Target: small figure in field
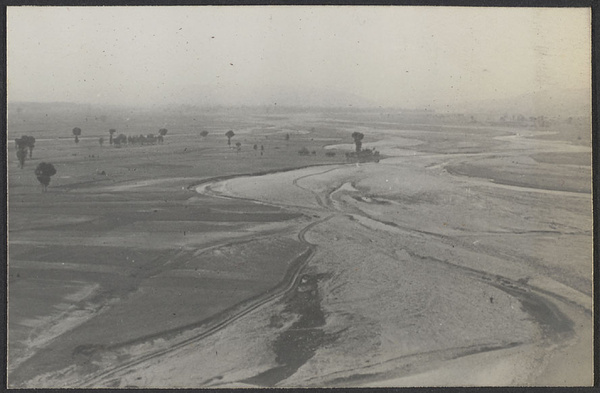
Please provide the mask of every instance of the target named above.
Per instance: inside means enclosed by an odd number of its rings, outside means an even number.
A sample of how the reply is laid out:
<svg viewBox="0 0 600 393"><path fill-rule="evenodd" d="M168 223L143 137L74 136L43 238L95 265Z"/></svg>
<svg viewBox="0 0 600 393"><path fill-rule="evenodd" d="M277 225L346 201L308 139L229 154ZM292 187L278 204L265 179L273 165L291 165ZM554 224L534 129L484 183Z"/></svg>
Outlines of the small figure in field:
<svg viewBox="0 0 600 393"><path fill-rule="evenodd" d="M21 169L25 167L24 166L27 154L25 149L18 149L16 154L19 162L19 166Z"/></svg>
<svg viewBox="0 0 600 393"><path fill-rule="evenodd" d="M79 142L79 137L81 134L81 129L78 127L74 127L76 128L73 128L72 132L75 137L75 143L78 144Z"/></svg>
<svg viewBox="0 0 600 393"><path fill-rule="evenodd" d="M228 146L231 146L231 138L236 135L235 134L232 130L230 130L226 132L225 135L228 139Z"/></svg>
<svg viewBox="0 0 600 393"><path fill-rule="evenodd" d="M162 144L164 140L164 136L167 134L168 130L165 128L160 128L159 131L158 142Z"/></svg>
<svg viewBox="0 0 600 393"><path fill-rule="evenodd" d="M354 141L355 145L355 150L357 153L361 151L362 141L363 137L364 139L364 134L363 134L359 132L353 132L352 135L351 135Z"/></svg>

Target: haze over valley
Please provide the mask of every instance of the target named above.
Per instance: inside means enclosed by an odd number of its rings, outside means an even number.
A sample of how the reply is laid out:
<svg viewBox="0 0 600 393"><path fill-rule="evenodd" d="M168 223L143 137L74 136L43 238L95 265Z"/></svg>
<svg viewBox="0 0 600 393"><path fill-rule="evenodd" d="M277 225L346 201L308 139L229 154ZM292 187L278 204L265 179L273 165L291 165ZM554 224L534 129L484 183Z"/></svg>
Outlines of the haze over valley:
<svg viewBox="0 0 600 393"><path fill-rule="evenodd" d="M10 388L188 388L498 386L585 386L593 383L590 10L584 9L402 7L9 7L7 30L8 326L7 383Z"/></svg>

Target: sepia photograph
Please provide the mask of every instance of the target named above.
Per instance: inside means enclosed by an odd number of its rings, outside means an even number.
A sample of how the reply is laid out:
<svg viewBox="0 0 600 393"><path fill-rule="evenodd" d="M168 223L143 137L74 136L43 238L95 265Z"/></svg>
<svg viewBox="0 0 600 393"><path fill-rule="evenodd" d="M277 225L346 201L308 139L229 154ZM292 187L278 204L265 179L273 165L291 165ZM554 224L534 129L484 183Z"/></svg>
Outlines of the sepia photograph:
<svg viewBox="0 0 600 393"><path fill-rule="evenodd" d="M593 386L592 50L591 7L307 6L8 6L6 23L7 335L7 388L310 388L476 386Z"/></svg>

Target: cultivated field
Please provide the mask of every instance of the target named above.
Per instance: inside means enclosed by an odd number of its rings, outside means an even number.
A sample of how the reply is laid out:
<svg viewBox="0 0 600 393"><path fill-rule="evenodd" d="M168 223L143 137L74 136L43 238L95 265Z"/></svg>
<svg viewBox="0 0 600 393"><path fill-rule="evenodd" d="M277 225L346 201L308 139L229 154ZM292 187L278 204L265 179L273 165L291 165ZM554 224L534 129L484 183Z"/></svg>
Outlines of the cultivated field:
<svg viewBox="0 0 600 393"><path fill-rule="evenodd" d="M80 107L29 107L8 109L9 287L8 381L9 387L162 387L517 385L587 385L592 383L592 263L591 154L589 125L564 124L546 127L463 124L430 115L407 115L367 112L279 111L177 108L148 110ZM133 136L169 129L163 144L115 147L108 144L108 128ZM345 162L344 153L353 150L352 132L364 133L363 148L377 148L384 158L378 163L354 164ZM20 170L12 141L24 134L37 138L32 158ZM41 161L52 162L58 171L45 194L32 171ZM83 129L76 145L71 128ZM296 154L304 146L312 153L306 157ZM235 131L230 148L224 133Z"/></svg>

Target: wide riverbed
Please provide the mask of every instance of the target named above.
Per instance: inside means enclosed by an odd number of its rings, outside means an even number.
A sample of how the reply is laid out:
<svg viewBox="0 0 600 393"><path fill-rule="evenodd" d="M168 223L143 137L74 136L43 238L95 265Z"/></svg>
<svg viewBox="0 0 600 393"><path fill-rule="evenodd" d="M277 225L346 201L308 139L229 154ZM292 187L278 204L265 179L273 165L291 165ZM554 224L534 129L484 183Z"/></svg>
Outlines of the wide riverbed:
<svg viewBox="0 0 600 393"><path fill-rule="evenodd" d="M477 159L484 166L487 157L523 171L521 177L531 176L528 165L515 165L524 158L519 139L512 138L488 153L447 155L416 152L409 154L397 145L398 155L377 164L356 164L315 167L254 177L241 177L204 184L197 190L208 195L251 200L296 211L311 219L303 228L302 236L316 251L303 271L304 279L295 292L256 310L233 325L206 339L199 347L185 348L134 368L121 378L121 386L134 385L142 380L144 386L324 386L511 385L584 385L592 383L591 254L591 198L587 192L565 192L557 185L523 187L495 182L483 177L450 174L445 167ZM560 144L544 145L543 151L560 150ZM536 172L551 169L536 165ZM198 375L188 377L192 366ZM560 165L551 173L560 175Z"/></svg>

